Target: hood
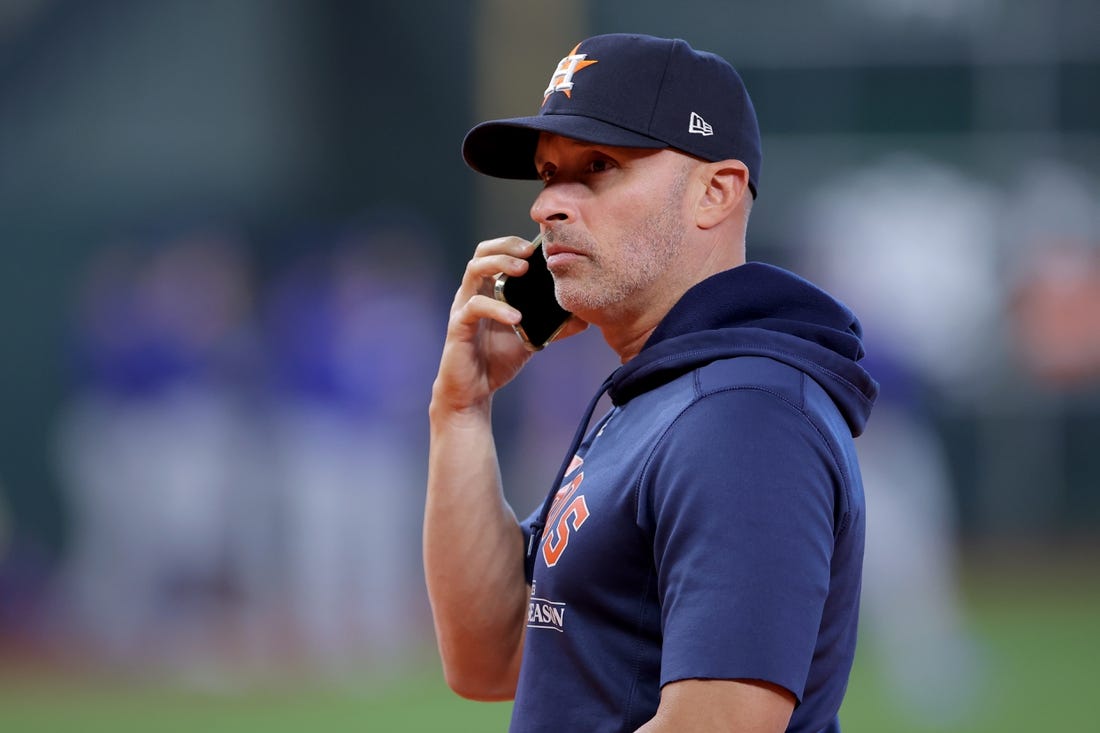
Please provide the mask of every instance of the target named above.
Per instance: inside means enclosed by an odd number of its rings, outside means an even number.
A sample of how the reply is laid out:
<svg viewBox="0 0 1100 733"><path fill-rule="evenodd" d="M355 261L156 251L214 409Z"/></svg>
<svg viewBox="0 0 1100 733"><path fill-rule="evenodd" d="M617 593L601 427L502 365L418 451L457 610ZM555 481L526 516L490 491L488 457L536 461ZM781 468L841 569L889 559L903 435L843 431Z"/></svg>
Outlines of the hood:
<svg viewBox="0 0 1100 733"><path fill-rule="evenodd" d="M841 411L854 437L862 433L879 387L858 361L864 356L861 326L851 310L803 278L775 266L753 262L714 275L688 290L660 323L639 354L614 373L608 393L617 406L698 367L720 359L747 355L766 356L801 370L821 385Z"/></svg>

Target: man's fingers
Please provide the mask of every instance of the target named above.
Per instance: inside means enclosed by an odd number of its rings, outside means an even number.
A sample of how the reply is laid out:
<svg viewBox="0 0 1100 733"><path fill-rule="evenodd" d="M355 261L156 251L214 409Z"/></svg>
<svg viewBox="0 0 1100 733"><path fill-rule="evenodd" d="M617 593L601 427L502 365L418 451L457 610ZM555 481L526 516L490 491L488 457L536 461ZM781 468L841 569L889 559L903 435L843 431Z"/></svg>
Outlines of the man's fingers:
<svg viewBox="0 0 1100 733"><path fill-rule="evenodd" d="M525 259L531 255L534 248L532 242L513 236L508 236L480 242L475 249L474 258L483 257L496 254L508 254L518 258Z"/></svg>
<svg viewBox="0 0 1100 733"><path fill-rule="evenodd" d="M512 276L520 275L526 272L528 265L527 260L533 252L533 244L516 236L483 241L478 244L474 254L467 266L466 276L473 279L491 277L502 272Z"/></svg>
<svg viewBox="0 0 1100 733"><path fill-rule="evenodd" d="M492 320L507 326L511 326L520 323L521 313L511 306L486 295L477 294L467 300L452 313L451 322L451 328L468 329L476 328L479 322L484 319Z"/></svg>
<svg viewBox="0 0 1100 733"><path fill-rule="evenodd" d="M456 293L451 309L450 330L452 334L473 339L480 320L487 319L510 327L520 322L521 314L516 309L494 297L495 277L501 273L511 277L522 276L529 267L527 259L535 251L532 243L519 237L510 236L479 242L474 255L467 264L461 285Z"/></svg>
<svg viewBox="0 0 1100 733"><path fill-rule="evenodd" d="M452 304L452 311L461 307L471 298L476 295L482 295L492 298L495 285L495 278L497 274L502 273L512 277L520 276L526 272L529 264L524 260L515 258L505 255L495 255L491 256L471 259L468 263L462 281Z"/></svg>

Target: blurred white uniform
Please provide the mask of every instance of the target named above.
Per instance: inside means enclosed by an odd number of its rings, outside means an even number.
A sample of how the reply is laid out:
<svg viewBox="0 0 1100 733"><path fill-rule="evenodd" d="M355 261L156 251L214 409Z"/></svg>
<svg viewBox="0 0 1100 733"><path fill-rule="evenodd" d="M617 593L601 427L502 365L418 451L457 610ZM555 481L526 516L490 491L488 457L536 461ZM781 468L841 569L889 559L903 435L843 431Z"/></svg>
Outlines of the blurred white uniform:
<svg viewBox="0 0 1100 733"><path fill-rule="evenodd" d="M992 192L948 169L917 158L899 156L834 179L807 203L799 242L807 251L807 273L860 314L868 353L867 368L881 383L880 397L865 434L857 441L868 505L867 541L864 570L863 618L884 663L885 679L898 699L919 720L946 721L967 714L980 680L980 665L967 632L957 586L953 487L942 444L925 414L922 393L930 388L949 398L964 399L978 390L989 358L998 351L1000 301L997 271L998 200Z"/></svg>
<svg viewBox="0 0 1100 733"><path fill-rule="evenodd" d="M423 418L435 366L424 356L434 349L440 326L431 299L431 279L421 262L391 271L385 257L393 241L355 238L328 257L297 264L277 291L271 321L279 388L273 397L272 468L283 496L288 605L295 635L310 663L337 675L350 671L390 675L421 624L414 601L423 584L418 561L420 503L426 478L426 423ZM402 256L414 257L414 244ZM421 272L413 284L406 275Z"/></svg>
<svg viewBox="0 0 1100 733"><path fill-rule="evenodd" d="M225 240L197 236L117 257L109 251L90 273L73 345L78 389L63 413L58 430L58 466L72 525L64 582L65 598L76 630L112 659L129 664L163 664L184 668L220 654L235 591L241 586L234 557L236 531L234 509L249 484L250 430L229 376L245 336L245 267Z"/></svg>

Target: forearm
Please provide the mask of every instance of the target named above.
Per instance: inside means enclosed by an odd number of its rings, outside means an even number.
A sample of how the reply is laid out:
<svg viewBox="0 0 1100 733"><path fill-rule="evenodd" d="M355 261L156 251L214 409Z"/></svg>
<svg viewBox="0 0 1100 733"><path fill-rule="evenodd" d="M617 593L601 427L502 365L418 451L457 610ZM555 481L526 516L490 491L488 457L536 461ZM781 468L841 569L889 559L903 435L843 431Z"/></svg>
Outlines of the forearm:
<svg viewBox="0 0 1100 733"><path fill-rule="evenodd" d="M780 686L759 680L723 680L687 679L668 684L662 690L657 715L635 733L688 733L721 731L725 733L780 733L786 729L795 705L794 695Z"/></svg>
<svg viewBox="0 0 1100 733"><path fill-rule="evenodd" d="M482 699L505 699L513 697L521 653L527 595L522 566L522 533L503 495L488 409L455 412L434 403L431 410L431 441L424 529L424 559L427 584L444 671L451 687L464 696Z"/></svg>

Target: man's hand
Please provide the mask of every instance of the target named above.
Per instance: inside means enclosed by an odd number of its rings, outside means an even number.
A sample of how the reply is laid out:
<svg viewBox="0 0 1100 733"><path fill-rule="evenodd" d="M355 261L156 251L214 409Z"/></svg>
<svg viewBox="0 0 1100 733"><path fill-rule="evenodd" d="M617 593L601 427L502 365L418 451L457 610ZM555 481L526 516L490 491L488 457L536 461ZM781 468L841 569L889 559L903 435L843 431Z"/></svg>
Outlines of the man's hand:
<svg viewBox="0 0 1100 733"><path fill-rule="evenodd" d="M521 659L528 598L523 565L523 535L515 517L504 498L491 423L491 396L510 381L532 355L511 327L522 317L516 309L492 297L495 274L523 275L534 247L519 237L505 237L480 243L468 265L452 306L439 371L434 384L430 414L431 439L424 527L424 558L426 579L445 676L450 686L462 696L484 700L510 699L514 694ZM584 328L583 322L568 325L563 331L573 333Z"/></svg>
<svg viewBox="0 0 1100 733"><path fill-rule="evenodd" d="M531 243L517 237L505 237L481 242L467 265L463 279L453 301L439 370L433 389L434 407L455 412L481 407L486 408L493 393L512 380L531 355L514 332L512 326L520 321L520 311L493 298L493 279L496 274L503 272L510 276L520 276L528 270L527 258L534 251Z"/></svg>
<svg viewBox="0 0 1100 733"><path fill-rule="evenodd" d="M524 274L528 268L527 260L535 250L532 243L515 236L483 241L478 245L465 273L452 305L440 367L433 389L434 408L455 412L487 407L493 393L512 380L532 355L515 333L512 327L520 322L521 314L515 308L493 297L494 276L502 272L513 278ZM587 324L573 318L558 338L563 338L583 330Z"/></svg>

